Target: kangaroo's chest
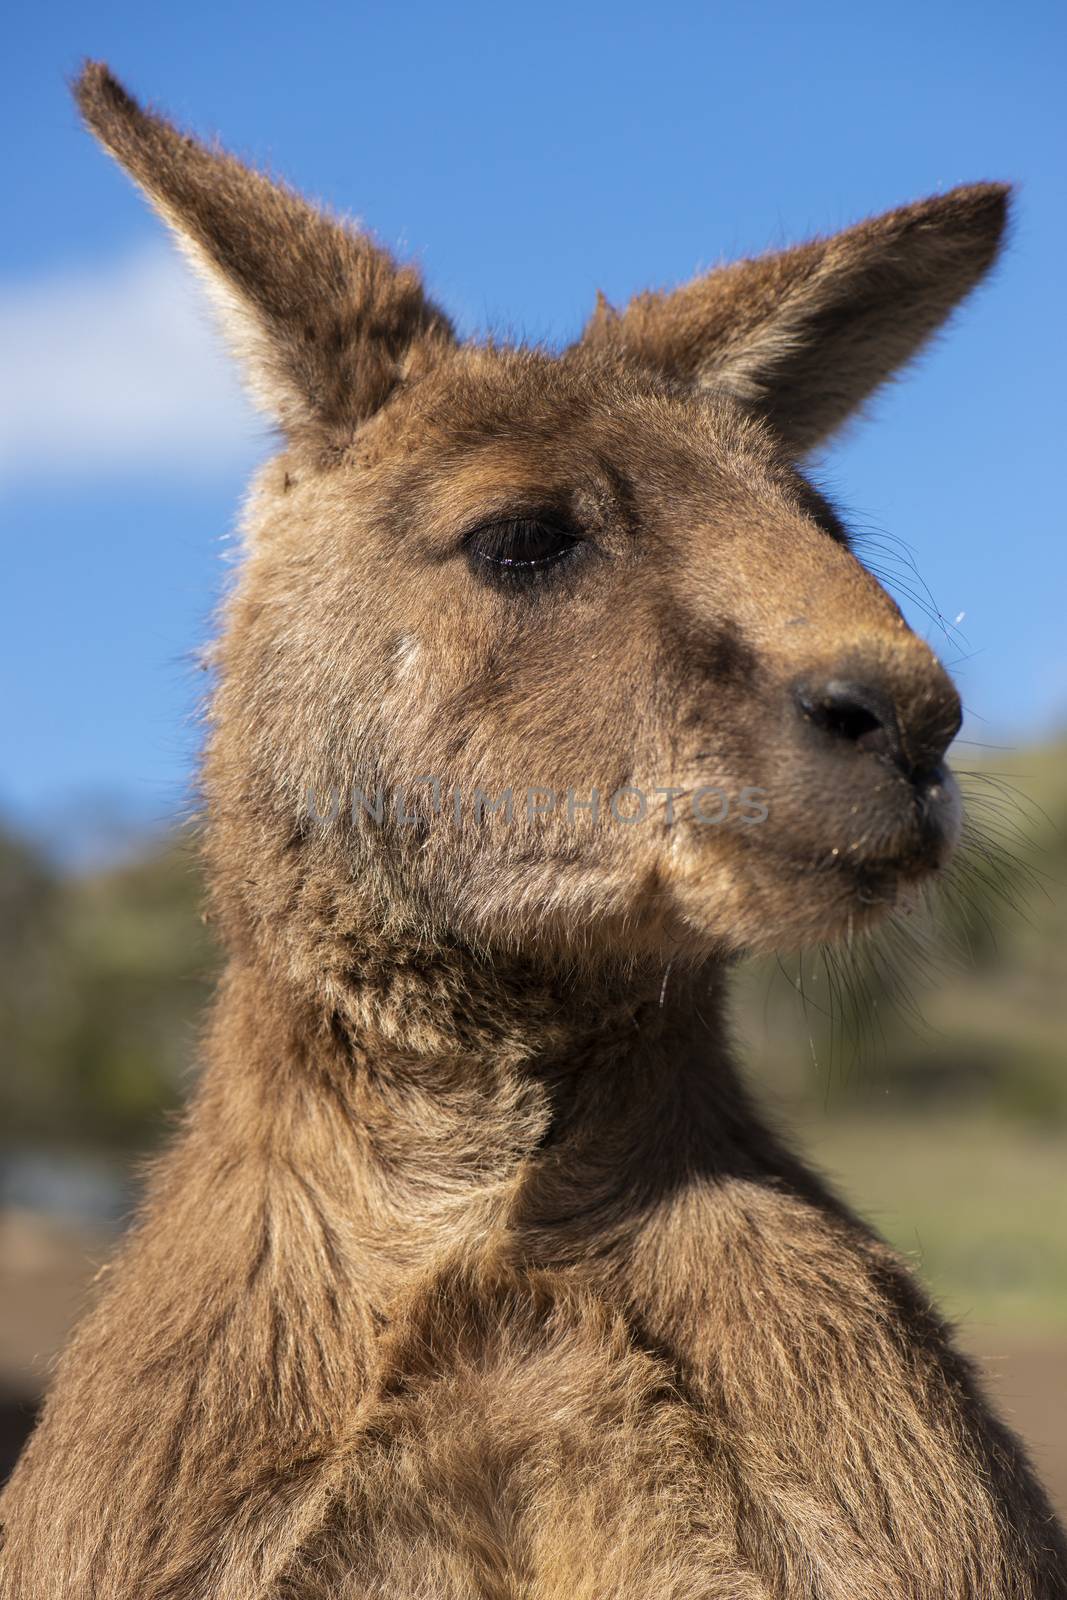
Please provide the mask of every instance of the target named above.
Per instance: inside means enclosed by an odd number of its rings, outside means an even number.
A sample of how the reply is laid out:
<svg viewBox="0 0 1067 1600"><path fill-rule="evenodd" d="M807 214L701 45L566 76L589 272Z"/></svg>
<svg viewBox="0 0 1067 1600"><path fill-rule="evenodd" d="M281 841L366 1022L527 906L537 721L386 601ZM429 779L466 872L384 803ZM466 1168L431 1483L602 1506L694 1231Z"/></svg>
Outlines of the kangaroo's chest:
<svg viewBox="0 0 1067 1600"><path fill-rule="evenodd" d="M772 1596L841 1600L970 1595L987 1558L992 1572L1002 1552L979 1476L952 1441L915 1428L901 1413L907 1357L892 1370L864 1372L870 1418L857 1418L834 1385L835 1368L857 1355L838 1330L823 1325L821 1361L808 1330L763 1329L783 1364L767 1369L767 1350L754 1330L725 1334L715 1376L699 1384L680 1376L679 1362L642 1344L619 1311L593 1293L574 1293L546 1275L506 1281L466 1298L443 1297L416 1309L392 1337L381 1385L352 1453L322 1534L293 1568L293 1597L351 1600L370 1592L390 1600L426 1595L438 1600L542 1600L720 1600L766 1600ZM882 1437L861 1431L881 1411Z"/></svg>
<svg viewBox="0 0 1067 1600"><path fill-rule="evenodd" d="M736 1501L732 1470L700 1410L679 1394L665 1361L637 1348L618 1316L594 1299L536 1304L538 1297L518 1294L509 1303L485 1306L476 1326L413 1330L359 1439L333 1513L315 1548L303 1554L299 1571L317 1574L318 1589L294 1587L293 1594L351 1600L373 1593L387 1600L432 1596L436 1600L514 1600L532 1595L552 1600L635 1596L695 1600L714 1594L752 1600L769 1592L753 1578L745 1579L734 1536Z"/></svg>

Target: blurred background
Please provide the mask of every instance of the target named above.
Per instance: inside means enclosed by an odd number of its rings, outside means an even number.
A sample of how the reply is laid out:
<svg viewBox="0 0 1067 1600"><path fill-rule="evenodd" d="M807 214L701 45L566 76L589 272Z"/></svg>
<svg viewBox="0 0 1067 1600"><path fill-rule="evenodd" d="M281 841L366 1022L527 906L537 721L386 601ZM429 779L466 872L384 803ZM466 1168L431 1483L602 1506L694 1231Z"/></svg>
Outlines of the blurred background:
<svg viewBox="0 0 1067 1600"><path fill-rule="evenodd" d="M11 1464L54 1356L137 1195L139 1162L163 1141L195 1067L197 1029L219 959L198 917L197 866L188 831L204 677L198 658L226 579L230 534L248 472L272 447L267 426L246 406L187 273L130 185L79 129L65 83L84 55L104 56L137 93L371 227L386 244L415 259L462 329L562 343L577 333L599 286L612 300L978 177L1019 183L1013 242L994 279L962 310L952 334L817 465L860 537L859 548L958 677L968 714L957 752L980 838L943 905L851 966L816 958L759 965L745 972L736 1017L753 1070L784 1121L857 1206L905 1252L949 1312L1067 1510L1067 533L1063 509L1064 11L1057 5L899 5L876 16L851 5L540 5L527 11L478 4L333 7L188 3L168 13L129 4L22 6L6 28L8 71L0 115L8 228L0 253L0 505L4 526L6 726L0 761L0 1454Z"/></svg>

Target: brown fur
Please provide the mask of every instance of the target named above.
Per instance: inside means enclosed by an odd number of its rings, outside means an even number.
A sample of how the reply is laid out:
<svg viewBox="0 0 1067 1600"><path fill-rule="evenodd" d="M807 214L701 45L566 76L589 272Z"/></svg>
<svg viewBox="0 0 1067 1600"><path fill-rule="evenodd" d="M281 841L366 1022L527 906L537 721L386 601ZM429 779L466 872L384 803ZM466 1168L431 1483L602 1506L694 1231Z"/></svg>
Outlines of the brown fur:
<svg viewBox="0 0 1067 1600"><path fill-rule="evenodd" d="M737 954L859 929L938 869L952 828L923 826L916 785L930 782L959 717L944 671L851 553L836 517L794 464L908 358L994 259L1007 197L995 184L957 190L795 251L735 266L618 315L601 305L585 338L565 354L459 345L414 278L361 236L139 109L101 66L88 67L78 89L88 124L146 190L211 281L257 390L287 434L248 505L244 568L227 610L204 779L212 910L230 954L188 1119L61 1367L43 1418L5 1495L4 1600L357 1600L652 1600L955 1600L1067 1595L1064 1539L1017 1443L990 1413L946 1329L899 1261L771 1132L739 1084L724 1026L726 969ZM426 786L411 795L413 826L311 817L306 792L405 783L432 773L469 795L541 783L557 791L762 786L767 822L700 829L662 798L641 827L613 826L589 814L433 816ZM586 541L568 563L517 588L467 550L470 529L518 514L564 522ZM798 716L794 688L833 677L877 683L895 709L902 744L894 759Z"/></svg>

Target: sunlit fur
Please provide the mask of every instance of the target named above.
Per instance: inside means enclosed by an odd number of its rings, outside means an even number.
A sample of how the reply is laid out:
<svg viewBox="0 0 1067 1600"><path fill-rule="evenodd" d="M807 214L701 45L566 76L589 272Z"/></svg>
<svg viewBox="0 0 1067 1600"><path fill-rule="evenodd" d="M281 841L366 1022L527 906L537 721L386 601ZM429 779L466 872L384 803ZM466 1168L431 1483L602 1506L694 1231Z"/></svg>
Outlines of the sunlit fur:
<svg viewBox="0 0 1067 1600"><path fill-rule="evenodd" d="M254 389L284 429L284 450L259 476L245 513L243 565L224 614L203 782L210 911L229 956L184 1128L155 1170L143 1210L64 1357L40 1424L2 1501L4 1600L868 1600L1043 1600L1067 1593L1063 1537L1016 1441L991 1414L946 1328L900 1262L771 1131L740 1085L724 1023L729 966L743 952L845 937L913 896L947 856L950 828L923 834L910 781L888 760L821 740L797 713L796 682L822 674L873 675L892 697L911 754L942 751L958 721L956 693L795 464L910 357L993 261L1005 217L1002 186L967 187L616 311L601 303L585 337L564 354L458 343L414 277L362 236L226 156L184 139L94 65L78 86L88 124L145 189L210 284ZM638 828L567 816L434 817L421 788L413 825L319 818L307 800L426 776L473 790L761 787L768 819L707 829L658 811ZM464 540L479 524L550 508L584 533L576 561L518 592L473 563Z"/></svg>

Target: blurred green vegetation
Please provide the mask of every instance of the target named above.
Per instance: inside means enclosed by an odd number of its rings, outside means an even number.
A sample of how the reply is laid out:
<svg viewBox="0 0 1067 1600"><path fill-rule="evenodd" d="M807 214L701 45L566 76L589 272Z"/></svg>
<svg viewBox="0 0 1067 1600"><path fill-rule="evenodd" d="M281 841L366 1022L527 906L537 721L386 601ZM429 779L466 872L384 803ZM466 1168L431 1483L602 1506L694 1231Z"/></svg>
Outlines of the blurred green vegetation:
<svg viewBox="0 0 1067 1600"><path fill-rule="evenodd" d="M984 759L964 785L981 841L964 854L954 882L939 905L850 954L751 964L740 975L734 1021L750 1071L786 1127L844 1191L916 1264L953 1313L1040 1327L1067 1325L1067 742ZM93 871L61 870L21 839L0 837L0 1178L4 1160L27 1150L56 1158L86 1152L111 1159L119 1172L159 1143L187 1086L217 958L199 913L200 885L189 838L179 834L120 864Z"/></svg>
<svg viewBox="0 0 1067 1600"><path fill-rule="evenodd" d="M200 889L191 843L181 834L122 864L91 872L63 872L22 840L0 834L0 1114L3 1146L122 1152L158 1142L169 1109L179 1103L195 1054L199 1020L210 991L214 952L199 911Z"/></svg>

